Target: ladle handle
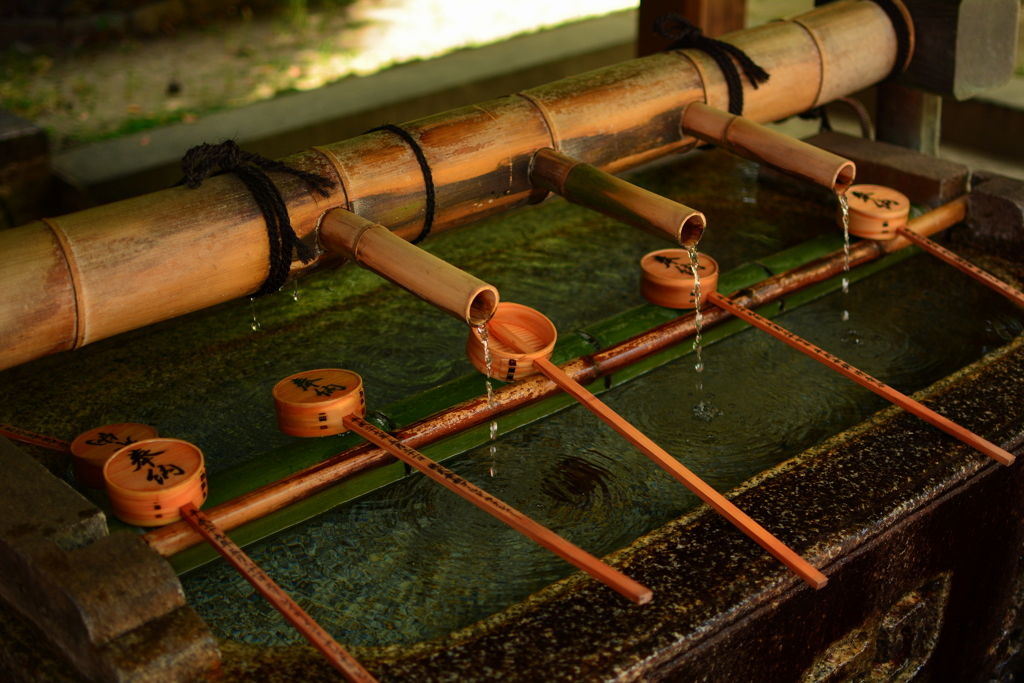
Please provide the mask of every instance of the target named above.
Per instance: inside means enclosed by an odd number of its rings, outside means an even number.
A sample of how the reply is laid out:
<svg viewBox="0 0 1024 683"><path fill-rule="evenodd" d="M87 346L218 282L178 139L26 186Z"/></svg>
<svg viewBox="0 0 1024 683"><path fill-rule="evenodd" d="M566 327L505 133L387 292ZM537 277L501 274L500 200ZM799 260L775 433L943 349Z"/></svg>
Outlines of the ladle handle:
<svg viewBox="0 0 1024 683"><path fill-rule="evenodd" d="M645 604L653 598L651 590L626 576L485 491L477 487L451 471L401 442L358 416L351 415L344 418L344 425L458 495L564 559L637 604Z"/></svg>
<svg viewBox="0 0 1024 683"><path fill-rule="evenodd" d="M685 247L697 245L707 221L701 212L627 182L590 165L546 147L534 155L530 174L531 182L570 201L660 237L665 237Z"/></svg>
<svg viewBox="0 0 1024 683"><path fill-rule="evenodd" d="M682 128L685 133L704 141L714 144L737 156L760 163L766 164L788 175L820 185L836 193L841 193L853 183L856 173L854 163L830 152L766 127L743 117L724 112L701 102L691 102L684 111L682 118Z"/></svg>
<svg viewBox="0 0 1024 683"><path fill-rule="evenodd" d="M37 446L54 451L67 454L71 454L71 445L69 442L33 432L9 425L0 423L0 435L9 439Z"/></svg>
<svg viewBox="0 0 1024 683"><path fill-rule="evenodd" d="M553 382L572 396L600 419L621 435L701 499L815 589L823 588L827 582L827 577L775 537L723 496L683 465L546 358L538 358L533 361L535 366ZM530 345L507 326L492 321L488 326L490 331L504 343L521 353L530 352Z"/></svg>
<svg viewBox="0 0 1024 683"><path fill-rule="evenodd" d="M1015 456L933 411L916 401L767 319L735 303L717 292L709 294L708 300L715 305L742 319L811 358L823 364L880 396L967 444L1004 465L1009 465L1014 462Z"/></svg>
<svg viewBox="0 0 1024 683"><path fill-rule="evenodd" d="M920 247L978 281L1008 298L1020 306L1024 306L1024 293L990 274L964 258L945 248L928 238L915 232L906 226L900 226L895 231Z"/></svg>
<svg viewBox="0 0 1024 683"><path fill-rule="evenodd" d="M351 683L378 683L376 679L314 620L229 538L191 502L180 508L182 518L216 550L304 637Z"/></svg>

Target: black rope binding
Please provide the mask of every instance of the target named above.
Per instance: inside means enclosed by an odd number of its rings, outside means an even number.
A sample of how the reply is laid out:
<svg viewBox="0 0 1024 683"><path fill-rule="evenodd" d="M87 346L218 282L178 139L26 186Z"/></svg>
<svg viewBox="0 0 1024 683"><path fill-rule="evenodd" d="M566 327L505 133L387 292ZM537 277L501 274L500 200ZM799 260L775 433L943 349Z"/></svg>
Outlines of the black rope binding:
<svg viewBox="0 0 1024 683"><path fill-rule="evenodd" d="M729 98L728 112L735 115L743 115L743 90L742 81L735 64L730 57L735 58L753 87L757 89L759 85L769 80L769 74L737 47L728 43L704 36L703 31L678 14L672 13L659 17L654 24L654 29L659 35L674 41L666 50L689 49L696 49L704 52L713 58L723 72L727 83Z"/></svg>
<svg viewBox="0 0 1024 683"><path fill-rule="evenodd" d="M436 201L435 187L430 166L420 146L410 133L395 124L385 124L365 132L370 133L380 131L392 132L402 138L410 147L414 153L419 164L424 180L425 186L426 204L423 228L420 233L411 243L418 244L428 236L432 228L435 213Z"/></svg>
<svg viewBox="0 0 1024 683"><path fill-rule="evenodd" d="M820 124L819 133L833 130L825 104L798 114L798 118L805 120L820 120Z"/></svg>
<svg viewBox="0 0 1024 683"><path fill-rule="evenodd" d="M197 189L207 177L234 172L248 188L260 209L266 223L269 245L269 272L262 286L250 297L257 298L279 291L286 280L294 254L305 264L314 259L315 253L298 239L291 224L286 204L279 190L267 174L268 171L288 173L301 179L323 198L331 196L329 189L335 186L334 182L319 175L290 167L283 163L241 150L232 139L218 144L205 143L189 149L180 162L184 176L175 186L186 184L191 189ZM213 173L217 165L222 169L219 173Z"/></svg>

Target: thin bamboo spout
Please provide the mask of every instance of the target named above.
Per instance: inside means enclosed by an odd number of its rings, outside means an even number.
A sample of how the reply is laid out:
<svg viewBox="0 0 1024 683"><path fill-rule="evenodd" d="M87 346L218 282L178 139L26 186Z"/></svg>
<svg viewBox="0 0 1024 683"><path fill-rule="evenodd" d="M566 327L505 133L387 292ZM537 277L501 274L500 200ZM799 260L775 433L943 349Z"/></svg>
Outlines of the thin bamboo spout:
<svg viewBox="0 0 1024 683"><path fill-rule="evenodd" d="M810 181L838 193L844 192L854 181L856 170L853 162L819 148L765 127L741 116L736 116L699 102L693 102L685 108L682 118L682 128L684 133L713 144L743 158L768 165L798 179Z"/></svg>
<svg viewBox="0 0 1024 683"><path fill-rule="evenodd" d="M701 212L641 188L549 148L537 152L533 160L530 177L534 184L555 193L570 201L656 235L666 237L685 247L697 245L707 221Z"/></svg>
<svg viewBox="0 0 1024 683"><path fill-rule="evenodd" d="M495 312L499 298L496 288L478 279L406 241L386 228L343 209L334 209L325 214L320 225L319 238L322 246L355 262L362 267L378 274L439 309L473 326L485 323Z"/></svg>

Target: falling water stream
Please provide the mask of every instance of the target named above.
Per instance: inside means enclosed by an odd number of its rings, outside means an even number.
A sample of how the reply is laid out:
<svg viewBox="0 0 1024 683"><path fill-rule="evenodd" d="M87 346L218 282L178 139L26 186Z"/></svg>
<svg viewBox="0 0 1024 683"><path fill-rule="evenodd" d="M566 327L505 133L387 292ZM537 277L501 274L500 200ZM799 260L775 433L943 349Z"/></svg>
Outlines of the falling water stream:
<svg viewBox="0 0 1024 683"><path fill-rule="evenodd" d="M709 421L723 414L712 402L714 395L710 393L705 394L704 387L704 376L705 364L703 356L703 315L700 308L701 294L701 287L699 271L699 253L694 245L687 249L690 260L690 267L694 280L692 293L695 303L695 333L692 347L696 356L694 368L697 374L695 385L699 402L691 409L695 419L703 421Z"/></svg>
<svg viewBox="0 0 1024 683"><path fill-rule="evenodd" d="M699 373L703 372L704 366L702 352L702 332L703 318L700 306L701 290L700 286L699 263L699 256L696 246L691 246L688 250L690 261L690 267L694 280L694 284L692 292L695 304L695 334L692 347L696 354L696 359L695 370Z"/></svg>
<svg viewBox="0 0 1024 683"><path fill-rule="evenodd" d="M849 311L845 304L847 296L849 292L849 280L848 275L850 268L850 243L849 220L849 204L844 192L837 193L841 209L844 234L844 276L842 280L842 287L844 306L841 316L842 321L849 321Z"/></svg>
<svg viewBox="0 0 1024 683"><path fill-rule="evenodd" d="M255 298L250 298L251 306L252 317L251 328L254 332L260 330L260 324L257 319L256 312L255 302Z"/></svg>
<svg viewBox="0 0 1024 683"><path fill-rule="evenodd" d="M489 346L489 332L485 322L477 327L483 347L483 355L486 369L485 378L488 411L494 411L494 400L493 385L491 379L492 366L493 358ZM495 461L496 449L495 441L498 433L498 424L496 420L491 420L489 427L489 452L491 456L490 476L494 477L497 472L497 465Z"/></svg>

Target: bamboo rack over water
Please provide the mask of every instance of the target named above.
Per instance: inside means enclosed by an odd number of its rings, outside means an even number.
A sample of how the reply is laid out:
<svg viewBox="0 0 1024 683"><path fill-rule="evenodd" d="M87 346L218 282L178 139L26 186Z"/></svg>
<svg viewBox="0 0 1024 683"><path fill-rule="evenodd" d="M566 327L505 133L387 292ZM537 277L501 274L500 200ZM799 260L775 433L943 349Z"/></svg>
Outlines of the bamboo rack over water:
<svg viewBox="0 0 1024 683"><path fill-rule="evenodd" d="M195 190L178 187L0 232L0 370L255 292L266 276L268 247L264 219L238 177L228 174L212 178ZM543 199L549 193L530 182L530 166L536 152L548 147L612 174L695 145L681 130L682 111L695 100L726 110L728 97L724 78L711 56L685 49L637 59L505 97L415 121L404 126L422 150L434 179L436 207L432 230L439 232ZM841 0L793 18L725 36L771 74L770 81L756 89L744 82L745 116L756 122L775 121L872 85L889 75L896 61L896 34L885 12L870 0ZM298 236L311 238L324 211L341 206L412 241L423 232L426 200L423 174L412 148L394 132L379 131L302 152L285 159L293 166L321 174L337 183L330 199L316 198L300 180L275 173ZM306 266L293 262L292 278L339 257L327 255Z"/></svg>
<svg viewBox="0 0 1024 683"><path fill-rule="evenodd" d="M327 458L291 475L214 506L205 512L220 527L229 531L251 522L261 516L306 499L344 480L394 461L385 450L365 444ZM543 376L534 376L495 390L493 411L485 397L474 398L394 431L393 436L415 449L488 422L496 417L561 393L559 387ZM695 316L691 313L679 317L610 347L563 364L560 369L578 383L587 384L637 363L692 337L695 332ZM756 308L844 272L844 251L838 251L762 281L733 296L738 305ZM963 220L966 212L966 198L959 198L910 222L910 227L920 235L932 235ZM162 555L171 556L202 541L181 522L144 534L143 538ZM904 237L885 242L865 240L850 246L850 265L855 268L911 245ZM728 313L716 307L702 316L705 331L732 318Z"/></svg>

